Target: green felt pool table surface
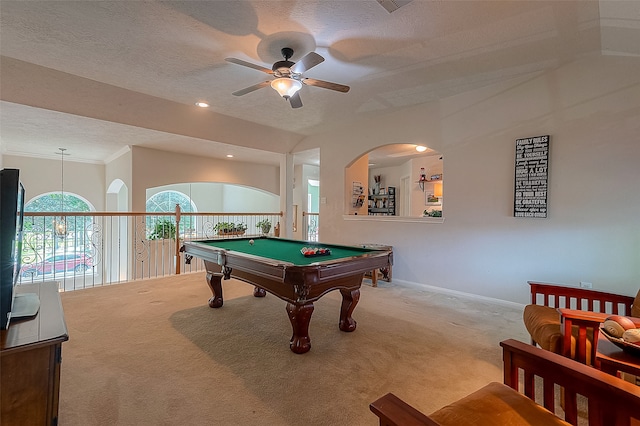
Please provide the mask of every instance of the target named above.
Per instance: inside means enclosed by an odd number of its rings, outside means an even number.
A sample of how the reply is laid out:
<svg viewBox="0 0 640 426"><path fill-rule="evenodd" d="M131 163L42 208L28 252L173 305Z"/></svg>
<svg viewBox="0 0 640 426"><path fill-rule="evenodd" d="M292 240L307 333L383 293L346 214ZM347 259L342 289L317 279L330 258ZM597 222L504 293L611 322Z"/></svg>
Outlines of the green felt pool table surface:
<svg viewBox="0 0 640 426"><path fill-rule="evenodd" d="M379 252L378 251L354 246L345 246L303 241L263 237L257 238L239 238L220 240L198 241L201 243L209 246L213 248L235 251L241 253L289 263L300 266L308 265L313 263L334 261L340 259L349 258L366 254ZM305 247L327 248L331 251L329 255L306 257L301 253L301 249ZM254 244L250 244L250 240L253 240Z"/></svg>

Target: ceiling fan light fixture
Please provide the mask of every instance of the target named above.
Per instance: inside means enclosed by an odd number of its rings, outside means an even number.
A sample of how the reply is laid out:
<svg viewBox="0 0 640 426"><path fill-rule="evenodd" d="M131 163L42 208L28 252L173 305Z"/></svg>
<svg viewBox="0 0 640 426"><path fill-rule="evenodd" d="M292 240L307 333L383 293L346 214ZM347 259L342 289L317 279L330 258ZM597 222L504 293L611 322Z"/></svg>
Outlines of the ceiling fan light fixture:
<svg viewBox="0 0 640 426"><path fill-rule="evenodd" d="M302 85L300 81L287 77L275 78L271 83L271 87L279 93L283 98L288 99L301 89Z"/></svg>
<svg viewBox="0 0 640 426"><path fill-rule="evenodd" d="M419 145L414 149L419 152L423 152L427 150L427 147Z"/></svg>

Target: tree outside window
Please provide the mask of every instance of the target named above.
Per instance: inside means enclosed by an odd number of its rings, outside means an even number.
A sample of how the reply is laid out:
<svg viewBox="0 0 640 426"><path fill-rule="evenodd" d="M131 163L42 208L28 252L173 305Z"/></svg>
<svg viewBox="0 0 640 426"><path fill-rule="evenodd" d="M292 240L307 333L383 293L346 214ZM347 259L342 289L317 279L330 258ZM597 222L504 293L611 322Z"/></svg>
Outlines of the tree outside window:
<svg viewBox="0 0 640 426"><path fill-rule="evenodd" d="M146 201L146 211L158 213L174 213L176 204L179 205L182 212L197 212L195 204L184 194L180 192L172 190L157 192ZM146 222L148 239L153 239L166 238L175 231L175 216L147 216ZM191 216L185 216L181 218L179 232L182 235L192 232L195 228L195 218Z"/></svg>
<svg viewBox="0 0 640 426"><path fill-rule="evenodd" d="M73 212L89 212L93 210L89 203L76 195L68 193L54 192L37 197L25 204L24 212L37 212L52 213L51 216L27 216L24 221L23 240L23 262L33 262L59 252L80 252L90 255L93 251L91 240L91 235L93 231L93 216L74 216ZM66 234L61 236L54 233L55 217L64 212L66 227Z"/></svg>

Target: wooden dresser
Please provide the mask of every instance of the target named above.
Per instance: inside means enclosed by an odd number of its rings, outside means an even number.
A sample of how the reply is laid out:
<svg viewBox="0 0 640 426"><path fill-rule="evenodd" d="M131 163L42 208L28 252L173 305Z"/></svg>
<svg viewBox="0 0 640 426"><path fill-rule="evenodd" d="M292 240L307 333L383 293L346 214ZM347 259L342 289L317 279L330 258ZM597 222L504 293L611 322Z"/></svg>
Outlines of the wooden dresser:
<svg viewBox="0 0 640 426"><path fill-rule="evenodd" d="M26 425L57 425L59 396L61 355L62 343L68 339L68 334L59 293L57 281L16 286L16 293L37 293L40 299L40 309L36 316L28 319L12 320L8 330L1 330L0 365L0 424L13 426Z"/></svg>

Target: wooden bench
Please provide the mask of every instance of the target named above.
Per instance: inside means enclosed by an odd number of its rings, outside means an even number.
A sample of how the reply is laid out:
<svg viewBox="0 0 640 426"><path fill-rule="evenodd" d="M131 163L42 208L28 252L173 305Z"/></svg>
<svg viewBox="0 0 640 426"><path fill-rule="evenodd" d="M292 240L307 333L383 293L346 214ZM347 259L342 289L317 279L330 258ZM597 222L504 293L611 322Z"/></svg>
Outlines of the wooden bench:
<svg viewBox="0 0 640 426"><path fill-rule="evenodd" d="M502 425L577 425L579 414L578 394L585 398L586 418L590 426L640 426L640 387L563 356L509 338L499 344L503 347L504 384L494 382L460 400L440 409L429 415L424 414L391 393L384 396L370 404L371 411L378 417L380 426L412 426L425 425L429 426ZM560 387L564 388L562 409L560 405ZM564 412L561 418L556 412ZM541 405L534 401L541 401Z"/></svg>
<svg viewBox="0 0 640 426"><path fill-rule="evenodd" d="M532 344L537 344L542 348L566 356L584 363L598 367L596 360L597 343L600 323L609 315L640 316L640 290L634 302L634 297L586 289L529 281L531 296L531 303L525 307L523 314L524 324L531 336Z"/></svg>

